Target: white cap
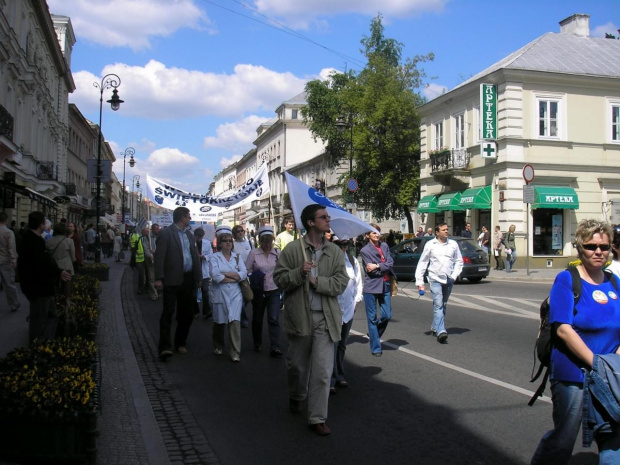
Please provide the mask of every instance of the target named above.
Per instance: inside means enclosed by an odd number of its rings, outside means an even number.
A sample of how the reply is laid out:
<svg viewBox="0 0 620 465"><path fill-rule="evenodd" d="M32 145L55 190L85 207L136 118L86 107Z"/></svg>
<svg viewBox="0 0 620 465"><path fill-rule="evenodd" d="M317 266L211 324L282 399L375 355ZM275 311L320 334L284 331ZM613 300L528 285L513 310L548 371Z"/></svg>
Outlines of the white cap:
<svg viewBox="0 0 620 465"><path fill-rule="evenodd" d="M264 235L274 235L274 230L272 226L268 225L264 225L259 228L257 232L259 238Z"/></svg>
<svg viewBox="0 0 620 465"><path fill-rule="evenodd" d="M224 234L228 234L232 235L232 230L229 226L225 225L221 225L216 227L216 236L218 236Z"/></svg>

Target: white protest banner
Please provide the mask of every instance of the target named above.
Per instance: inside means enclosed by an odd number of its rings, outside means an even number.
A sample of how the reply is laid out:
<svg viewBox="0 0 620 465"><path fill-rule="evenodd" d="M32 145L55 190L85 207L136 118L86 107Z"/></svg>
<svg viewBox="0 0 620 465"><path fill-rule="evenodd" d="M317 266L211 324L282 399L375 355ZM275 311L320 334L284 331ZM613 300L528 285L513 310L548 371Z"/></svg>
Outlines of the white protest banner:
<svg viewBox="0 0 620 465"><path fill-rule="evenodd" d="M245 184L232 194L214 197L204 194L196 194L184 191L151 177L147 173L147 197L161 207L173 210L181 206L189 208L193 221L217 221L217 214L225 211L233 207L238 207L259 199L263 195L269 192L269 184L267 167L264 163L257 171L253 177L247 180Z"/></svg>
<svg viewBox="0 0 620 465"><path fill-rule="evenodd" d="M377 232L376 229L352 214L323 195L318 191L286 172L285 177L288 188L291 205L295 219L297 228L302 228L301 218L300 220L302 210L308 205L313 204L319 204L325 207L327 213L330 217L330 227L338 237L342 239L346 238L351 239L359 235L372 231Z"/></svg>
<svg viewBox="0 0 620 465"><path fill-rule="evenodd" d="M165 214L161 215L151 215L151 220L152 224L157 224L162 228L172 225L173 221L172 220L172 214Z"/></svg>

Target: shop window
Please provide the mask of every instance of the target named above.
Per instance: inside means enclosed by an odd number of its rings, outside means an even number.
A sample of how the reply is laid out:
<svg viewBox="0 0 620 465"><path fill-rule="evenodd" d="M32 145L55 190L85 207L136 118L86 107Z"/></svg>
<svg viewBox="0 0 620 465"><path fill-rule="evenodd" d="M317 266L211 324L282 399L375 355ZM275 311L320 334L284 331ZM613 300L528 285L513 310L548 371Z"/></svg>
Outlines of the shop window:
<svg viewBox="0 0 620 465"><path fill-rule="evenodd" d="M564 210L560 209L537 209L533 211L533 255L562 255L564 246L563 233L563 214Z"/></svg>

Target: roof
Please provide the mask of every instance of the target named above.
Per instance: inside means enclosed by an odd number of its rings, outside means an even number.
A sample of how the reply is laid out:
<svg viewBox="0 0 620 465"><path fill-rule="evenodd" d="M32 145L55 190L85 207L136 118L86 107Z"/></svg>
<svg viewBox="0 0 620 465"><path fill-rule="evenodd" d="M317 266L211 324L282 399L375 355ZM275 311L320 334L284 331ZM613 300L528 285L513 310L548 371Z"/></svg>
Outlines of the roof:
<svg viewBox="0 0 620 465"><path fill-rule="evenodd" d="M291 98L283 102L283 104L307 104L307 96L306 92L302 92Z"/></svg>
<svg viewBox="0 0 620 465"><path fill-rule="evenodd" d="M496 71L502 69L528 70L563 74L604 77L620 78L620 41L601 38L581 37L568 33L548 33L531 42L457 86L453 89L460 88Z"/></svg>

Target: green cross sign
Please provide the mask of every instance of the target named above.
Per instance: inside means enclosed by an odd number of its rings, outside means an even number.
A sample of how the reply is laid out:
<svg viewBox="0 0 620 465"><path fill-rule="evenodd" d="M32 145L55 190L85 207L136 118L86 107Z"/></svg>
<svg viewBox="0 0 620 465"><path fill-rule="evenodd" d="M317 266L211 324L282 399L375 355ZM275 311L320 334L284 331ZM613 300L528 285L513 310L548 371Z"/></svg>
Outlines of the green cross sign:
<svg viewBox="0 0 620 465"><path fill-rule="evenodd" d="M481 144L481 154L482 158L497 158L497 146L496 142L492 141L483 141Z"/></svg>

